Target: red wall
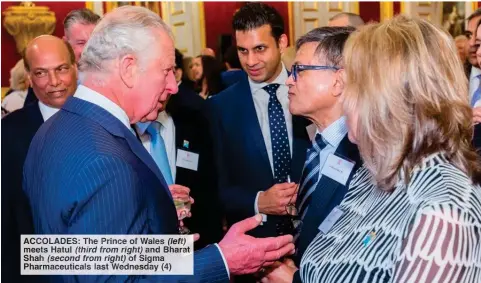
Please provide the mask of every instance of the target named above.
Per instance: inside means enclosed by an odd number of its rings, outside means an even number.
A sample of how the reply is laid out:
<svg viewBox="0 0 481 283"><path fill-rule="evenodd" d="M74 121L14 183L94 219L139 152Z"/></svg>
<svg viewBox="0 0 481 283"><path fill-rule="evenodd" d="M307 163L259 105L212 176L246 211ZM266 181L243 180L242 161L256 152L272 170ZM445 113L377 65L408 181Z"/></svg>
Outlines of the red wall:
<svg viewBox="0 0 481 283"><path fill-rule="evenodd" d="M219 37L222 34L233 34L232 25L232 18L237 9L243 6L245 2L204 2L205 23L206 35L206 46L218 51ZM287 2L264 2L267 4L275 8L280 14L283 17L285 26L285 33L289 35L288 6Z"/></svg>
<svg viewBox="0 0 481 283"><path fill-rule="evenodd" d="M359 2L359 13L361 17L366 23L369 22L373 21L378 22L380 21L380 2Z"/></svg>
<svg viewBox="0 0 481 283"><path fill-rule="evenodd" d="M20 55L17 52L14 38L7 32L3 26L3 12L10 6L17 6L21 2L2 2L1 5L2 16L1 39L2 42L1 47L1 87L8 87L9 83L10 69L15 65L17 61L21 59ZM63 20L68 13L72 10L81 8L85 8L85 2L35 2L35 6L45 6L49 7L51 11L55 12L56 20L56 27L53 35L61 37L63 36Z"/></svg>

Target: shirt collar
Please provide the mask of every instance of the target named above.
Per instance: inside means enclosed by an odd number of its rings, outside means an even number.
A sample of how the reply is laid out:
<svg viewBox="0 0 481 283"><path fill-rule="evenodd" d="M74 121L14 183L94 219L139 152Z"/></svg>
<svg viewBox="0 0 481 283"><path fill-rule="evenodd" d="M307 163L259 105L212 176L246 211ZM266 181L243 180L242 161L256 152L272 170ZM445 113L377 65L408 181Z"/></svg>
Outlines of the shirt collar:
<svg viewBox="0 0 481 283"><path fill-rule="evenodd" d="M256 93L257 91L270 84L279 83L281 86L285 84L288 78L288 74L286 69L283 63L282 64L282 68L280 73L275 80L270 83L266 83L266 82L259 83L254 81L249 77L248 78L249 84L252 94Z"/></svg>
<svg viewBox="0 0 481 283"><path fill-rule="evenodd" d="M347 133L348 131L346 120L345 116L343 116L331 124L325 129L320 133L323 138L323 140L333 147L337 148ZM319 130L317 130L315 134L319 134Z"/></svg>
<svg viewBox="0 0 481 283"><path fill-rule="evenodd" d="M150 121L146 122L140 122L136 123L136 128L139 135L143 135L151 123ZM158 122L163 126L165 127L168 121L169 117L169 116L166 111L161 111L163 112L160 112L156 120Z"/></svg>
<svg viewBox="0 0 481 283"><path fill-rule="evenodd" d="M123 109L103 95L83 85L79 85L76 92L75 91L74 97L78 98L96 105L102 108L107 111L119 120L130 130L131 130L129 119L127 115Z"/></svg>
<svg viewBox="0 0 481 283"><path fill-rule="evenodd" d="M40 111L44 120L44 122L46 121L60 110L58 108L54 108L47 105L40 101L38 102Z"/></svg>
<svg viewBox="0 0 481 283"><path fill-rule="evenodd" d="M474 78L478 76L481 75L481 69L476 67L472 66L470 77L471 78L469 79Z"/></svg>

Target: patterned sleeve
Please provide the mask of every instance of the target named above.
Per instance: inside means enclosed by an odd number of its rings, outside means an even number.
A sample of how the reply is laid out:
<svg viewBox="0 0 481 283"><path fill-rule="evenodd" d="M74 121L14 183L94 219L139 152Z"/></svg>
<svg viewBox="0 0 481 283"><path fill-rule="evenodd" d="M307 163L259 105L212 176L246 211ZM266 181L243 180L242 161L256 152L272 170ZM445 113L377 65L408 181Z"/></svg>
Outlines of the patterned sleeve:
<svg viewBox="0 0 481 283"><path fill-rule="evenodd" d="M479 211L474 214L472 209L455 207L447 204L436 206L431 206L421 210L417 215L402 245L400 257L396 267L393 283L415 282L419 283L428 282L451 282L468 283L481 282L481 245L480 236L481 228Z"/></svg>

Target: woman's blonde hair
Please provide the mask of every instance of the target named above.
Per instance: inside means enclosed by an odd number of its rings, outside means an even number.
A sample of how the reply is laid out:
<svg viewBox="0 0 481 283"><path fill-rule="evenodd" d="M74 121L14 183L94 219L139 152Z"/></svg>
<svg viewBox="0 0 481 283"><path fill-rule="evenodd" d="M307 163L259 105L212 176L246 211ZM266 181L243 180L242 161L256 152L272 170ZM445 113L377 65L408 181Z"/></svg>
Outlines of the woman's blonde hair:
<svg viewBox="0 0 481 283"><path fill-rule="evenodd" d="M16 90L26 90L28 86L27 81L27 80L23 59L22 60L21 58L11 70L10 73L11 73L11 77L10 84L11 82L10 88Z"/></svg>
<svg viewBox="0 0 481 283"><path fill-rule="evenodd" d="M427 21L399 16L387 22L367 25L351 35L346 44L344 51L344 56L347 82L344 97L344 108L347 114L355 109L359 113L356 134L361 155L367 168L372 172L379 187L390 191L399 180L400 172L404 172L407 183L412 169L425 157L433 153L441 151L446 153L446 157L457 167L468 174L475 182L479 184L481 170L477 160L477 155L471 144L473 132L472 119L472 111L468 103L467 80L454 43L450 36Z"/></svg>

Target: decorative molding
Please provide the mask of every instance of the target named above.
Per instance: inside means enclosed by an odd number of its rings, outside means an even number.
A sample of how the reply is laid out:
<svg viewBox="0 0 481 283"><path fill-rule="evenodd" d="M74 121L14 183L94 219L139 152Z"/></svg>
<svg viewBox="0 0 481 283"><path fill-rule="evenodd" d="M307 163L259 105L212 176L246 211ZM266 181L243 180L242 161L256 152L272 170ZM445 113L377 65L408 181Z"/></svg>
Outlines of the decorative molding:
<svg viewBox="0 0 481 283"><path fill-rule="evenodd" d="M393 18L394 14L394 8L392 0L391 2L380 2L380 22Z"/></svg>
<svg viewBox="0 0 481 283"><path fill-rule="evenodd" d="M1 98L3 99L10 88L8 87L1 87Z"/></svg>
<svg viewBox="0 0 481 283"><path fill-rule="evenodd" d="M338 2L330 3L332 2L327 2L328 8L328 12L342 12L343 10L343 4L342 2ZM331 4L334 4L338 6L336 7L332 7Z"/></svg>
<svg viewBox="0 0 481 283"><path fill-rule="evenodd" d="M201 48L204 49L206 48L206 37L205 18L204 3L202 2L198 2L198 9L200 29L200 34Z"/></svg>
<svg viewBox="0 0 481 283"><path fill-rule="evenodd" d="M305 3L301 3L301 8L303 12L317 12L318 10L318 4L317 2L313 2L311 3L315 5L312 8L310 7L305 8Z"/></svg>
<svg viewBox="0 0 481 283"><path fill-rule="evenodd" d="M295 41L294 34L294 27L293 8L293 4L292 2L288 2L288 16L289 34L289 45L292 46L293 46Z"/></svg>
<svg viewBox="0 0 481 283"><path fill-rule="evenodd" d="M181 15L185 13L185 2L178 2L170 1L170 12L171 16ZM180 3L182 4L182 8L179 10L175 10L175 3Z"/></svg>
<svg viewBox="0 0 481 283"><path fill-rule="evenodd" d="M90 11L95 12L94 9L94 2L90 1L86 1L88 2L85 2L85 6L86 8L92 10Z"/></svg>
<svg viewBox="0 0 481 283"><path fill-rule="evenodd" d="M314 23L314 28L318 27L319 25L319 19L317 18L304 18L303 20L302 33L304 34L311 30L312 29L307 30L306 27L306 23Z"/></svg>
<svg viewBox="0 0 481 283"><path fill-rule="evenodd" d="M358 1L354 2L351 3L352 7L352 12L358 15L360 15L360 6Z"/></svg>
<svg viewBox="0 0 481 283"><path fill-rule="evenodd" d="M10 6L7 10L3 12L4 18L3 26L4 26L8 33L14 37L16 44L17 52L22 55L29 41L38 36L46 34L52 34L55 29L56 23L55 13L51 11L50 12L48 7L38 6L31 2L21 2L19 6Z"/></svg>

